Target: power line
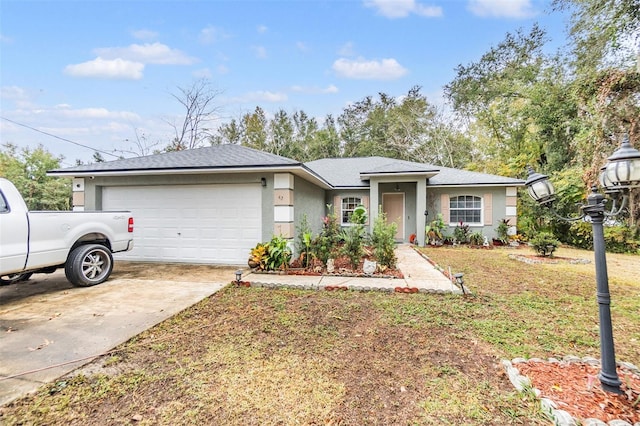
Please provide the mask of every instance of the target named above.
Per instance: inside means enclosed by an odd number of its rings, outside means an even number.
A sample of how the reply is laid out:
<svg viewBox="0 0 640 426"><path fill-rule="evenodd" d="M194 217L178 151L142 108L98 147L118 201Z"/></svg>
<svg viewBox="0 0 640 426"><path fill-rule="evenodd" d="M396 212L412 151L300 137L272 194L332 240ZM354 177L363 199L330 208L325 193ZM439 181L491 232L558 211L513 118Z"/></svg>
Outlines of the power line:
<svg viewBox="0 0 640 426"><path fill-rule="evenodd" d="M63 141L97 152L114 157L118 159L121 158L120 156L85 145L62 137L46 132L25 124L14 121L5 117L0 116L2 119L12 123L40 133Z"/></svg>

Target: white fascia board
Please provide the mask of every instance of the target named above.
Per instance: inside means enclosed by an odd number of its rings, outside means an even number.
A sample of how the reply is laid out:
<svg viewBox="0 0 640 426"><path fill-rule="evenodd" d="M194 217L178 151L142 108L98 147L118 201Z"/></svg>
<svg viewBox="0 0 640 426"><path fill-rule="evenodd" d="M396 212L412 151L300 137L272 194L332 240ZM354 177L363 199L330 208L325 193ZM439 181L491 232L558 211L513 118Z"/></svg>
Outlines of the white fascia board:
<svg viewBox="0 0 640 426"><path fill-rule="evenodd" d="M491 183L457 184L444 184L436 185L426 184L427 188L463 188L470 187L468 188L479 187L521 187L525 185L523 181L522 183Z"/></svg>
<svg viewBox="0 0 640 426"><path fill-rule="evenodd" d="M84 177L141 176L181 174L179 175L238 173L280 172L290 172L315 184L325 189L332 189L332 186L322 178L304 166L278 166L272 167L267 166L263 167L240 167L218 168L204 168L182 169L178 168L164 169L140 169L134 170L78 171L47 172L47 176L66 177Z"/></svg>

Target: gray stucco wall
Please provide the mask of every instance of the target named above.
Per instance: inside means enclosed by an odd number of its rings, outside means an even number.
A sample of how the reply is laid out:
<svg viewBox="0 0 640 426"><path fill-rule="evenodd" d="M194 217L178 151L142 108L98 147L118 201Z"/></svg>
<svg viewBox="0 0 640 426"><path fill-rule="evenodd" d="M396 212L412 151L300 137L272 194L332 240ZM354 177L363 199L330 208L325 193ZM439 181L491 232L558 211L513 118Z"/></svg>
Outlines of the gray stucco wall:
<svg viewBox="0 0 640 426"><path fill-rule="evenodd" d="M322 217L326 216L325 190L316 186L301 178L295 176L294 191L294 218L296 226L296 233L295 237L297 238L297 228L305 214L307 216L307 220L314 234L318 234L322 228Z"/></svg>
<svg viewBox="0 0 640 426"><path fill-rule="evenodd" d="M446 194L450 197L465 195L475 196L483 198L483 207L485 194L491 194L492 202L492 212L491 225L477 226L471 225L472 232L479 232L490 239L497 237L496 229L500 221L506 217L506 187L479 187L475 188L471 187L431 188L427 187L427 207L429 214L427 220L427 224L434 220L437 214L442 212L441 199L441 194ZM445 235L452 236L455 225L454 223L445 230ZM485 223L487 222L485 217Z"/></svg>

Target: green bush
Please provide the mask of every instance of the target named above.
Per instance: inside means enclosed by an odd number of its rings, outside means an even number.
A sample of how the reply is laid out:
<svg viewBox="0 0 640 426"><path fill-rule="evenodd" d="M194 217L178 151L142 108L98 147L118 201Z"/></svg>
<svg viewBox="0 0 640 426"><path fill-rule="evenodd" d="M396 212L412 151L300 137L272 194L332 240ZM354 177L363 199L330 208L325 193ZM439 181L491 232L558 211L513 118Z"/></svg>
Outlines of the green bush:
<svg viewBox="0 0 640 426"><path fill-rule="evenodd" d="M453 232L453 235L455 239L458 243L468 243L471 232L471 230L468 224L463 224L465 223L460 222L456 227Z"/></svg>
<svg viewBox="0 0 640 426"><path fill-rule="evenodd" d="M483 245L484 241L484 237L482 233L478 232L474 232L469 236L469 240L470 244L478 246L479 245Z"/></svg>
<svg viewBox="0 0 640 426"><path fill-rule="evenodd" d="M341 238L344 242L340 252L349 258L354 270L358 268L361 259L364 253L364 241L366 233L363 225L358 223L350 223L352 224L342 231Z"/></svg>
<svg viewBox="0 0 640 426"><path fill-rule="evenodd" d="M620 253L640 253L640 240L639 229L622 225L615 225L613 226L604 226L604 236L606 249L611 252ZM592 226L589 222L579 221L572 224L568 232L563 235L563 241L572 246L589 250L593 250L593 235Z"/></svg>
<svg viewBox="0 0 640 426"><path fill-rule="evenodd" d="M540 255L544 256L548 256L552 257L555 250L559 247L560 243L554 236L554 235L548 232L540 232L534 237L529 241L531 245Z"/></svg>
<svg viewBox="0 0 640 426"><path fill-rule="evenodd" d="M387 223L387 219L386 215L380 207L378 215L374 221L371 238L371 242L374 248L374 254L378 263L383 266L395 268L397 259L395 255L395 237L397 230L397 223Z"/></svg>
<svg viewBox="0 0 640 426"><path fill-rule="evenodd" d="M264 259L264 268L267 270L271 270L286 269L291 257L291 252L289 248L287 240L280 236L274 236L270 242L265 243L266 249L266 253Z"/></svg>
<svg viewBox="0 0 640 426"><path fill-rule="evenodd" d="M341 237L340 225L332 205L328 204L327 206L328 212L327 216L323 217L323 227L319 236L311 242L311 249L315 256L321 260L325 265L330 257L334 257Z"/></svg>

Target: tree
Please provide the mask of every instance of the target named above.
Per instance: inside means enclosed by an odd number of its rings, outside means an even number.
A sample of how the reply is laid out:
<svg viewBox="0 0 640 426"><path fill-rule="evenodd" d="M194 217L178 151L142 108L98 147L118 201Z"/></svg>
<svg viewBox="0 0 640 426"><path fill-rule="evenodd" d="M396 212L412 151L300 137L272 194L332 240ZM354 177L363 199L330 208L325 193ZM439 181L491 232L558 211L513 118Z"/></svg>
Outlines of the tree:
<svg viewBox="0 0 640 426"><path fill-rule="evenodd" d="M68 210L71 205L71 180L64 178L49 177L45 174L49 170L59 168L62 157L55 157L41 146L34 149L25 148L20 150L14 144L5 144L0 151L0 175L12 181L23 197L29 209L34 210Z"/></svg>
<svg viewBox="0 0 640 426"><path fill-rule="evenodd" d="M553 4L554 10L567 10L571 12L571 20L568 33L573 41L573 50L577 71L590 73L605 68L629 68L635 65L639 53L636 49L640 48L640 0L554 0Z"/></svg>
<svg viewBox="0 0 640 426"><path fill-rule="evenodd" d="M343 156L347 157L366 156L376 155L408 160L413 159L416 151L424 142L434 121L436 110L420 92L420 86L413 86L407 94L399 99L380 92L376 101L370 96L346 108L338 118L343 149Z"/></svg>
<svg viewBox="0 0 640 426"><path fill-rule="evenodd" d="M219 107L215 106L214 102L219 92L213 89L209 81L205 79L200 79L195 82L189 87L178 87L178 92L171 95L180 103L184 109L184 116L181 122L167 121L174 128L174 138L170 145L166 148L166 151L177 151L199 147L203 145L204 141L211 137L211 122L215 120L219 111Z"/></svg>

